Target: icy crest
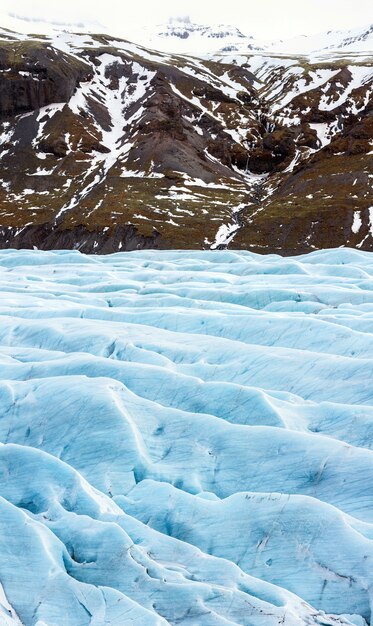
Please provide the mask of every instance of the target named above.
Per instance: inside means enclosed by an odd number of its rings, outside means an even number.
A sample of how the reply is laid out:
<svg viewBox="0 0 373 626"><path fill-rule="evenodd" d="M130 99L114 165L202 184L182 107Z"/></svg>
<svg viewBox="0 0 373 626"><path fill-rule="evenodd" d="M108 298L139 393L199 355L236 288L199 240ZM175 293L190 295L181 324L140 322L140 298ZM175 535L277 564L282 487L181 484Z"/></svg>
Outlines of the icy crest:
<svg viewBox="0 0 373 626"><path fill-rule="evenodd" d="M370 624L373 559L373 415L371 383L373 379L373 254L341 248L288 259L234 251L174 252L144 251L93 258L76 252L0 251L0 409L0 622L6 626L163 626L176 624L200 626L333 626Z"/></svg>

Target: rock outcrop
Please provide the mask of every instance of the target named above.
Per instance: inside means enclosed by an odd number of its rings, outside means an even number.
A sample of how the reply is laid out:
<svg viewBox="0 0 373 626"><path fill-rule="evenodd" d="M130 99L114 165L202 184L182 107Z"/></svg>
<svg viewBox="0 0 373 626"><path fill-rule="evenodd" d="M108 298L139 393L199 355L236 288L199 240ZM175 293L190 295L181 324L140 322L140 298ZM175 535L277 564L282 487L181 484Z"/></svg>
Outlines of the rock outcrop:
<svg viewBox="0 0 373 626"><path fill-rule="evenodd" d="M56 102L68 102L81 81L92 79L92 71L90 66L82 60L73 57L51 47L49 42L27 40L21 41L0 42L0 118L3 119L30 112Z"/></svg>

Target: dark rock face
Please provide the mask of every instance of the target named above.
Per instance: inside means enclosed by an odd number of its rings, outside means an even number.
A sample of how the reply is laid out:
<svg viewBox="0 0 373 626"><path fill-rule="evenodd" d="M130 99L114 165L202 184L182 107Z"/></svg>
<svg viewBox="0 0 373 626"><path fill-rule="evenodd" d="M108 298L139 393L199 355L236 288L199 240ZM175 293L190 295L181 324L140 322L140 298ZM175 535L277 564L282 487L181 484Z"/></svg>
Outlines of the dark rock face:
<svg viewBox="0 0 373 626"><path fill-rule="evenodd" d="M258 148L252 152L249 158L248 164L249 170L256 174L265 174L269 172L273 172L282 160L281 156L274 156L271 150L263 148Z"/></svg>
<svg viewBox="0 0 373 626"><path fill-rule="evenodd" d="M354 155L365 154L370 151L373 134L373 111L370 111L359 120L351 119L347 120L345 127L338 137L324 149L325 155L329 156L340 153L345 153L348 155Z"/></svg>
<svg viewBox="0 0 373 626"><path fill-rule="evenodd" d="M263 138L263 147L268 150L269 150L276 156L284 158L295 154L295 141L298 133L292 129L283 128L270 133L266 133Z"/></svg>
<svg viewBox="0 0 373 626"><path fill-rule="evenodd" d="M55 139L50 141L46 140L41 141L39 145L41 151L45 153L51 153L58 158L61 158L66 156L68 149L67 143L63 137L64 136L60 136Z"/></svg>
<svg viewBox="0 0 373 626"><path fill-rule="evenodd" d="M62 53L51 49L47 43L34 43L26 41L6 46L0 45L0 119L2 119L22 113L26 113L53 103L62 102L67 102L73 94L80 81L89 79L92 74L91 68L81 61Z"/></svg>
<svg viewBox="0 0 373 626"><path fill-rule="evenodd" d="M260 146L253 150L250 155L248 161L249 168L253 173L260 174L276 171L282 164L295 155L296 149L296 141L300 133L300 129L296 127L291 129L285 128L278 129L271 132L264 132Z"/></svg>
<svg viewBox="0 0 373 626"><path fill-rule="evenodd" d="M298 137L298 145L307 147L316 150L319 146L319 142L316 130L310 128L309 124L305 123L302 127L301 131Z"/></svg>

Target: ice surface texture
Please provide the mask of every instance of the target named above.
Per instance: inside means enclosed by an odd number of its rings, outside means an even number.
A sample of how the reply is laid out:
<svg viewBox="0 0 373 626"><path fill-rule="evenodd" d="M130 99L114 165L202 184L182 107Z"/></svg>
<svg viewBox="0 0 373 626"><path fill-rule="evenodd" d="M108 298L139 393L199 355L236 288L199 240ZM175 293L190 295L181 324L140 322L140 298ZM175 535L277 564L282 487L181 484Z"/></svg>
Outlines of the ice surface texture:
<svg viewBox="0 0 373 626"><path fill-rule="evenodd" d="M160 626L181 624L185 626L284 626L370 624L373 580L373 254L340 249L285 259L242 252L138 252L91 258L76 252L0 251L0 626Z"/></svg>

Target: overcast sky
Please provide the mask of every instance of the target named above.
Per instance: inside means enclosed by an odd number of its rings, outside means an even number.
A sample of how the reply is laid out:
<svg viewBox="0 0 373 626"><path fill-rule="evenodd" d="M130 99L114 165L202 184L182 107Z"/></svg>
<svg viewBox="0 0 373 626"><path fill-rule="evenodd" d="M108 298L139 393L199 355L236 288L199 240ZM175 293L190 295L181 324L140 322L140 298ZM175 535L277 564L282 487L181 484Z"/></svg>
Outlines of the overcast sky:
<svg viewBox="0 0 373 626"><path fill-rule="evenodd" d="M315 33L333 29L344 29L367 25L373 21L373 0L230 0L225 2L206 0L173 1L167 0L99 0L5 0L1 0L1 10L24 16L66 22L97 21L106 26L115 34L145 25L157 24L166 21L169 16L189 15L193 21L216 24L221 23L237 26L246 34L268 39Z"/></svg>

